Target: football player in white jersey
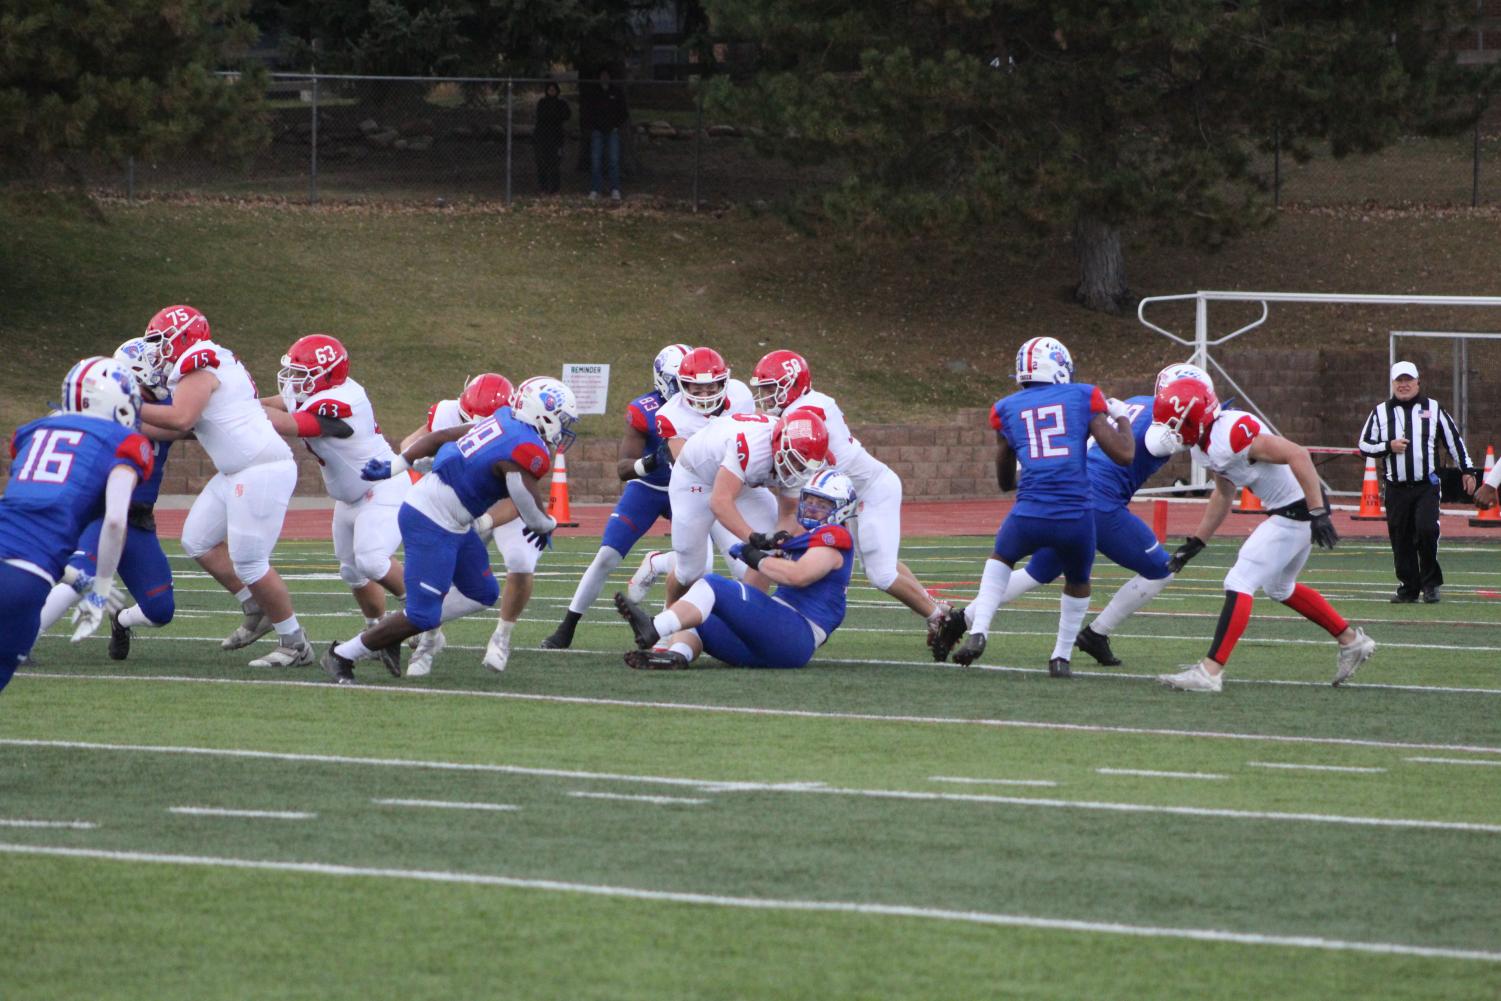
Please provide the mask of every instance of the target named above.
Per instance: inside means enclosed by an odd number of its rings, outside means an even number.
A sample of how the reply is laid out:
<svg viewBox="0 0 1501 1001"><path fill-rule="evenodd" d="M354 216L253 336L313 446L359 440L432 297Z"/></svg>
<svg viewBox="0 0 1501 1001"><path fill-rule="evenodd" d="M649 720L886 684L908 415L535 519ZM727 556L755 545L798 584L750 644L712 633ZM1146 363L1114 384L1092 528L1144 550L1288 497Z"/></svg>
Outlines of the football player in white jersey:
<svg viewBox="0 0 1501 1001"><path fill-rule="evenodd" d="M867 580L878 589L893 596L926 620L931 635L936 632L952 609L948 603L934 600L899 556L903 487L900 478L885 464L871 455L851 432L840 407L832 397L813 388L811 370L805 358L796 352L781 349L768 352L756 365L750 383L759 410L777 417L790 409L810 410L821 417L829 433L829 455L833 468L851 478L860 504L852 524L856 550Z"/></svg>
<svg viewBox="0 0 1501 1001"><path fill-rule="evenodd" d="M1342 618L1319 592L1295 581L1315 544L1332 549L1338 540L1316 472L1306 448L1267 431L1252 414L1221 408L1214 395L1202 382L1192 378L1174 380L1156 391L1152 423L1144 440L1152 455L1163 456L1189 448L1194 462L1214 473L1215 488L1198 529L1173 555L1174 572L1205 547L1228 513L1237 489L1250 489L1261 501L1269 516L1246 540L1224 582L1225 601L1210 652L1198 663L1179 672L1159 676L1159 681L1178 690L1221 692L1223 670L1250 617L1254 593L1259 589L1325 629L1339 644L1334 685L1341 685L1374 653L1376 642Z"/></svg>
<svg viewBox="0 0 1501 1001"><path fill-rule="evenodd" d="M385 612L385 592L404 597L402 566L391 557L402 542L396 516L412 481L406 476L373 483L362 479L359 472L370 459L391 460L395 455L381 432L364 386L349 377L349 353L337 338L316 332L296 340L281 359L277 396L261 398L274 425L283 435L298 437L318 459L326 490L335 503L332 526L334 547L342 580L350 587L367 625L373 625ZM331 437L323 434L327 418L345 422L353 432L347 437Z"/></svg>
<svg viewBox="0 0 1501 1001"><path fill-rule="evenodd" d="M675 380L678 391L670 396L656 414L656 433L667 444L670 457L675 460L690 439L716 417L734 414L753 414L756 406L749 388L743 381L731 378L731 370L720 353L709 347L698 347L688 351L679 362ZM674 571L676 544L673 550L648 552L629 583L628 593L633 601L641 602L657 579ZM710 530L715 544L723 553L738 540L714 522ZM732 560L731 567L737 577L744 574L744 565ZM669 577L669 601L680 595L670 582L676 578Z"/></svg>
<svg viewBox="0 0 1501 1001"><path fill-rule="evenodd" d="M513 501L503 499L490 512L495 524L492 539L506 569L496 626L488 642L483 662L487 668L499 672L507 666L511 645L511 636L533 593L535 569L547 541L529 529L518 516ZM515 389L510 381L497 373L486 373L469 380L460 396L452 400L440 400L429 408L427 424L403 441L404 449L424 434L450 429L484 419L502 407L509 406ZM408 676L420 676L430 673L433 660L446 643L439 629L420 634L406 672Z"/></svg>
<svg viewBox="0 0 1501 1001"><path fill-rule="evenodd" d="M737 540L766 551L775 549L779 523L785 523L788 537L798 534L794 515L799 488L828 463L829 435L821 417L810 411L798 410L778 418L763 414L730 414L713 419L680 449L668 487L672 508L672 535L675 564L668 579L667 600L670 606L710 570L709 529L716 522ZM765 582L758 575L747 579L761 587Z"/></svg>
<svg viewBox="0 0 1501 1001"><path fill-rule="evenodd" d="M241 602L245 620L222 644L224 649L240 649L274 628L280 643L271 653L250 662L253 667L307 666L315 662L312 648L296 617L288 588L269 563L297 478L297 467L287 444L276 431L261 404L253 379L231 351L212 341L208 323L201 311L181 304L158 311L144 333L150 364L162 374L171 404L144 404L142 422L171 431L192 432L218 470L191 506L180 538L184 550Z"/></svg>

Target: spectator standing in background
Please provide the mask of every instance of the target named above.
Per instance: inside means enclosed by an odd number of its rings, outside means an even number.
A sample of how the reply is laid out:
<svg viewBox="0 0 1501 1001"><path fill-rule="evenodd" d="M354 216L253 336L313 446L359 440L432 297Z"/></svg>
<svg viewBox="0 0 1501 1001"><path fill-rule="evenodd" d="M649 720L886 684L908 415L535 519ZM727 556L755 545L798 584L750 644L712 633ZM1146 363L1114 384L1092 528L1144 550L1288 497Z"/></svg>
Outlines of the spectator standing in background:
<svg viewBox="0 0 1501 1001"><path fill-rule="evenodd" d="M537 102L534 121L533 141L539 192L543 194L557 194L560 189L561 159L564 140L564 126L571 119L572 111L568 103L560 97L560 89L557 83L550 81L544 87L544 96Z"/></svg>
<svg viewBox="0 0 1501 1001"><path fill-rule="evenodd" d="M581 124L589 139L591 178L590 200L598 200L603 189L607 167L610 196L613 201L619 202L622 196L620 186L621 132L629 117L623 88L613 82L609 69L601 69L598 74L598 84L581 94Z"/></svg>
<svg viewBox="0 0 1501 1001"><path fill-rule="evenodd" d="M1392 603L1439 602L1443 576L1437 560L1440 493L1436 459L1439 441L1462 471L1465 493L1474 493L1477 473L1455 422L1436 401L1422 394L1416 364L1399 360L1390 370L1393 396L1375 407L1366 423L1358 446L1364 455L1382 460L1385 493L1385 511L1399 586L1391 599Z"/></svg>

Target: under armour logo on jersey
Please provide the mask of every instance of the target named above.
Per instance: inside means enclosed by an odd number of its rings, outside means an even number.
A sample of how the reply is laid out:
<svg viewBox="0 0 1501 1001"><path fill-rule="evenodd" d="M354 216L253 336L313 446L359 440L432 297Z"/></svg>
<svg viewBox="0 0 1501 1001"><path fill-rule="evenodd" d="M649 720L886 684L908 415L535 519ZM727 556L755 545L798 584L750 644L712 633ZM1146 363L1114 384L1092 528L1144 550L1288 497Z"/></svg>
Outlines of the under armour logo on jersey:
<svg viewBox="0 0 1501 1001"><path fill-rule="evenodd" d="M689 493L703 493L705 488L700 485L691 485L689 489Z"/></svg>

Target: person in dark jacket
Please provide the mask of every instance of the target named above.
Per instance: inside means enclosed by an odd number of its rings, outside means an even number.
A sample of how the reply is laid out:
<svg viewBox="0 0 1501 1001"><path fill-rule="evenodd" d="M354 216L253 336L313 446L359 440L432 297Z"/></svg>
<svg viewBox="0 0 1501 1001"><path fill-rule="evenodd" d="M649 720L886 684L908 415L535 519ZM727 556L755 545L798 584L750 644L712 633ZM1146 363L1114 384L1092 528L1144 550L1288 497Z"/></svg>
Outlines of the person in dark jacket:
<svg viewBox="0 0 1501 1001"><path fill-rule="evenodd" d="M533 142L537 173L538 191L544 194L555 194L559 192L564 129L572 114L570 104L560 97L560 89L557 83L549 81L544 87L544 96L537 102L534 120Z"/></svg>
<svg viewBox="0 0 1501 1001"><path fill-rule="evenodd" d="M620 180L621 132L630 118L623 89L613 81L609 69L599 71L597 85L581 95L581 123L589 138L591 174L591 200L598 200L604 187L606 167L608 172L610 198L617 202L621 200Z"/></svg>

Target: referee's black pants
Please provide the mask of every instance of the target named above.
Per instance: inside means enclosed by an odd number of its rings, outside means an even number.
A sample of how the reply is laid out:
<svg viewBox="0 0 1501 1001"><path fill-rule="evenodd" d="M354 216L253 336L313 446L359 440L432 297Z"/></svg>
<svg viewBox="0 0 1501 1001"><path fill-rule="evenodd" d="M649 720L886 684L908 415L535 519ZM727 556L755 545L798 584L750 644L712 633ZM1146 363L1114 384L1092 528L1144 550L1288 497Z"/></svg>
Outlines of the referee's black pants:
<svg viewBox="0 0 1501 1001"><path fill-rule="evenodd" d="M1395 571L1402 591L1415 597L1430 589L1443 585L1443 575L1436 557L1440 533L1439 486L1423 481L1413 483L1386 481L1386 518L1394 557Z"/></svg>

